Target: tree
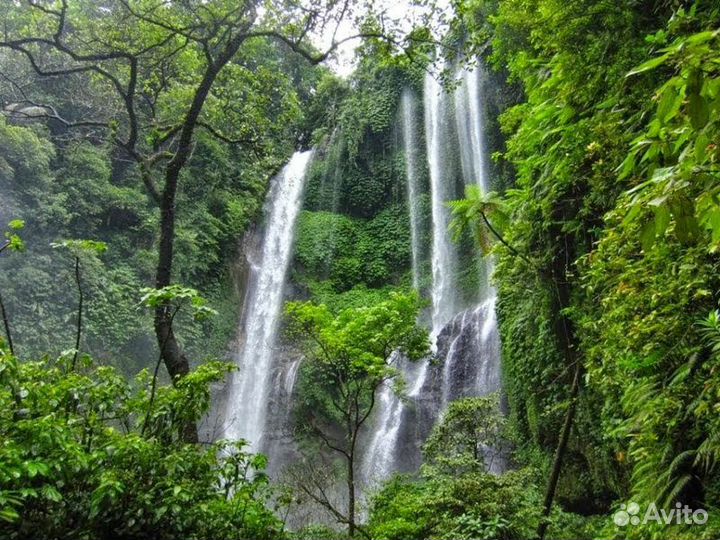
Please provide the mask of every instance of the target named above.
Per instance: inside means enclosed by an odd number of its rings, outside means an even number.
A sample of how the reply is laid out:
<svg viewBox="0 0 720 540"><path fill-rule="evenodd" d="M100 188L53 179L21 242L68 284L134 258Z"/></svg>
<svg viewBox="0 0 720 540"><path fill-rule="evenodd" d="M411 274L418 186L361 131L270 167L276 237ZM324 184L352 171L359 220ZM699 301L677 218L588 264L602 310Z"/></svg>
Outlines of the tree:
<svg viewBox="0 0 720 540"><path fill-rule="evenodd" d="M484 194L478 185L470 185L465 187L465 198L448 203L452 213L452 219L450 223L450 229L456 242L460 240L464 231L469 230L475 242L484 254L489 254L495 241L499 241L513 254L527 260L527 258L506 242L501 233L503 227L507 225L509 219L505 202L494 192Z"/></svg>
<svg viewBox="0 0 720 540"><path fill-rule="evenodd" d="M262 77L241 60L242 50L261 40L270 40L316 64L325 60L341 43L360 36L385 37L391 32L377 26L353 36L335 39L340 22L359 15L353 3L313 0L304 5L289 6L282 2L218 0L172 3L137 0L60 0L56 2L28 0L4 4L1 12L6 24L0 48L29 65L39 78L51 80L83 79L88 95L102 95L103 106L82 117L66 117L51 103L36 102L30 97L24 98L25 104L34 106L34 118L45 118L63 129L99 133L112 144L116 160L134 162L151 199L157 205L160 217L155 288L162 289L172 283L177 208L176 203L181 175L191 157L197 130L203 130L222 143L242 145L262 154L262 137L269 130L286 127L283 86L271 77ZM159 305L155 313L155 335L173 382L189 373L189 363L175 335L170 309ZM315 50L308 37L315 31L332 30L333 41L323 53ZM187 429L189 439L197 440L196 429ZM241 92L232 86L241 81Z"/></svg>
<svg viewBox="0 0 720 540"><path fill-rule="evenodd" d="M417 296L392 293L388 299L370 307L348 308L334 316L326 306L309 303L290 303L287 307L291 334L304 342L307 348L302 381L306 410L302 411L302 421L310 434L320 439L324 445L344 460L347 492L347 512L338 509L324 493L314 492L311 487L305 487L306 494L325 507L342 523L346 524L351 538L358 530L365 534L356 522L356 496L355 473L358 437L361 429L374 409L376 391L384 384L389 384L400 376L392 364L399 353L414 361L428 355L429 345L427 331L418 327L416 322L421 303Z"/></svg>
<svg viewBox="0 0 720 540"><path fill-rule="evenodd" d="M491 470L492 461L501 451L501 434L505 421L499 410L499 396L495 394L487 397L473 397L458 399L450 404L441 421L434 427L423 448L425 465L423 471L425 476L436 474L461 475L466 472Z"/></svg>
<svg viewBox="0 0 720 540"><path fill-rule="evenodd" d="M54 243L50 245L54 248L64 249L70 252L74 260L74 277L78 295L78 306L76 320L75 344L73 358L70 369L75 370L80 351L83 323L84 293L82 281L81 259L88 256L99 256L107 250L107 245L102 242L87 240L66 240L59 243Z"/></svg>
<svg viewBox="0 0 720 540"><path fill-rule="evenodd" d="M8 225L9 230L4 233L5 239L4 243L0 245L0 254L7 249L13 251L24 251L24 244L17 232L25 227L23 220L13 220ZM2 317L5 334L7 341L10 354L15 354L14 349L10 324L6 309L2 299L2 295L0 293L0 316Z"/></svg>
<svg viewBox="0 0 720 540"><path fill-rule="evenodd" d="M205 446L185 443L178 435L190 419L199 420L210 406L210 385L222 381L232 366L217 362L205 363L173 386L161 385L153 395L150 377L146 369L131 381L111 367L94 365L85 357L74 372L69 370L72 353L58 359L17 359L0 344L0 436L4 442L0 451L0 537L26 539L37 538L156 539L199 538L225 539L252 538L268 540L282 537L282 525L266 505L267 495L266 459L249 454L243 446L222 441ZM146 413L152 409L152 421L146 429Z"/></svg>

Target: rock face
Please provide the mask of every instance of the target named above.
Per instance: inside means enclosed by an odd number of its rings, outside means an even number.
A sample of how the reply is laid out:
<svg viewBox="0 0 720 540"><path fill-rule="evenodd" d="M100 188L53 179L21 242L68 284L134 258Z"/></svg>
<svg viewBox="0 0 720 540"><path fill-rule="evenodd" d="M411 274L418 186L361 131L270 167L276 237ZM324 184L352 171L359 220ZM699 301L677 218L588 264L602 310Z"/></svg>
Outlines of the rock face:
<svg viewBox="0 0 720 540"><path fill-rule="evenodd" d="M487 395L500 389L500 343L495 314L495 298L492 297L479 305L459 313L443 329L438 337L438 358L442 359L442 374L443 386L440 398L443 408L450 402L461 397Z"/></svg>
<svg viewBox="0 0 720 540"><path fill-rule="evenodd" d="M415 472L422 462L421 447L450 401L465 397L485 396L500 390L500 343L495 316L495 298L491 297L478 305L460 312L443 327L437 337L437 351L433 359L425 360L429 365L412 364L402 359L397 363L405 379L410 395L400 399L388 389L380 398L380 410L365 439L369 440L362 471L365 482L372 485L396 472ZM495 459L496 465L491 470L501 470L501 463ZM414 384L420 385L413 391Z"/></svg>

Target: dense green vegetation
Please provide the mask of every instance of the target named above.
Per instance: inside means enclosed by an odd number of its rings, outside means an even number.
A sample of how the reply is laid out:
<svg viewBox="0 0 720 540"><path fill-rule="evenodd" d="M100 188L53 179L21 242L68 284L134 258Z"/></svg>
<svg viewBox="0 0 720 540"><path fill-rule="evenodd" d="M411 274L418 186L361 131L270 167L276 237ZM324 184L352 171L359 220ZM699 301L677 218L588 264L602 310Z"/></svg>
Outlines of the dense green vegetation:
<svg viewBox="0 0 720 540"><path fill-rule="evenodd" d="M71 346L68 322L72 308L72 288L57 287L57 276L71 275L72 266L50 250L49 243L69 237L90 238L106 241L109 248L102 262L86 273L89 314L85 348L100 360L112 363L132 375L152 358L149 320L137 307L139 289L152 283L156 261L158 215L137 170L114 158L112 146L89 135L77 137L66 134L58 136L37 122L11 126L4 117L0 118L0 145L2 149L2 218L25 217L28 254L8 260L0 279L0 286L8 293L4 301L16 329L18 350L30 356L48 353L55 355ZM269 75L268 85L282 85L285 92L283 109L271 102L256 112L274 126L262 135L264 149L246 149L224 143L206 132L200 133L178 195L178 215L175 263L176 280L202 289L224 315L203 328L182 328L181 336L193 358L202 352L212 356L222 356L233 329L237 310L231 271L237 250L237 240L259 214L269 178L291 151L292 134L303 120L297 105L316 77L307 68L299 73L297 83L276 66L287 61L287 53L268 44L251 53L250 60L236 59L239 71L261 59ZM33 100L61 100L66 89L50 87L37 96L31 95ZM84 112L70 102L58 111L71 118ZM232 83L236 91L256 81L241 82L241 72ZM25 74L30 84L39 84L35 75ZM284 123L286 129L277 133L275 122Z"/></svg>
<svg viewBox="0 0 720 540"><path fill-rule="evenodd" d="M373 501L370 524L373 538L387 539L464 538L489 538L508 539L532 537L541 518L542 498L538 486L542 481L537 470L523 468L496 475L485 472L486 462L499 457L479 452L483 448L496 446L505 420L498 413L496 396L485 398L464 398L451 404L442 422L435 427L424 447L425 463L422 468L420 481L399 476L387 484ZM552 516L553 527L551 533L553 538L576 538L583 535L583 521L556 509Z"/></svg>
<svg viewBox="0 0 720 540"><path fill-rule="evenodd" d="M0 454L0 530L4 538L231 538L279 538L283 525L267 507L266 477L261 473L265 460L223 443L203 447L184 443L179 436L186 421L198 421L209 407L209 384L223 379L230 366L215 362L202 365L175 387L161 386L154 395L152 377L145 371L131 381L113 368L92 366L88 358L72 370L72 354L36 362L20 362L5 351L0 351L2 387L0 429L4 438Z"/></svg>
<svg viewBox="0 0 720 540"><path fill-rule="evenodd" d="M713 429L706 414L716 368L712 330L717 305L716 204L718 112L717 45L718 9L710 3L699 2L681 6L669 3L509 2L468 4L463 20L478 39L474 47L492 41L492 60L507 69L526 94L523 102L502 114L508 149L504 156L517 170L515 188L507 193L505 205L510 218L502 237L512 248L499 244L496 277L499 287L504 379L520 461L546 471L571 402L578 401L557 492L558 502L580 513L606 512L629 499L645 506L653 501L668 508L678 501L710 509L718 506ZM634 537L713 536L710 527L672 531L651 525L616 531L608 521L601 534ZM573 372L581 374L579 391L573 392Z"/></svg>
<svg viewBox="0 0 720 540"><path fill-rule="evenodd" d="M360 63L352 77L353 91L335 106L315 135L321 153L314 161L309 176L304 210L299 223L293 280L310 295L327 304L340 308L346 300L332 300L337 294L360 288L408 287L411 261L410 230L406 199L405 172L402 149L398 144L398 109L403 88L421 86L423 71L421 65L399 66L379 43L371 41L358 51ZM337 91L333 86L328 97L318 98L332 101Z"/></svg>
<svg viewBox="0 0 720 540"><path fill-rule="evenodd" d="M427 29L415 29L401 54L396 36L377 21L365 22L355 73L345 80L316 65L328 56L309 43L309 32L347 14L340 4L314 2L312 11L271 1L260 19L254 2L46 1L6 2L0 10L6 28L0 41L3 111L0 120L0 226L8 225L0 242L0 535L9 538L315 538L346 534L322 527L289 533L283 519L299 494L325 505L349 535L378 539L583 538L716 538L720 532L720 271L720 8L712 1L630 0L458 0L439 49ZM452 203L453 229L462 248L462 296L473 298L477 256L494 256L507 418L497 415L499 396L455 400L427 439L419 473L394 477L369 495L367 516L355 506L356 445L382 384L404 385L390 359L397 348L414 361L428 353L427 333L416 325L424 304L411 290L411 239L398 115L404 89L419 95L428 65L445 58L453 68L475 56L494 70L488 143L494 154L492 195L469 189L465 200ZM240 239L259 225L268 181L296 147L316 146L298 226L290 286L298 301L287 305L285 338L305 351L296 394L297 437L310 468L290 482L299 493L280 492L263 473L267 458L247 452L242 440L197 444L197 426L209 413L212 392L233 367L221 362L235 333L242 294L236 261ZM611 516L631 502L670 511L678 503L709 511L707 524L615 524ZM420 198L421 298L430 286L429 199ZM317 488L323 480L347 485L347 512ZM508 471L491 475L486 448L508 449ZM419 183L427 193L428 171L421 169Z"/></svg>
<svg viewBox="0 0 720 540"><path fill-rule="evenodd" d="M356 494L357 490L355 477L360 447L359 440L362 430L374 409L377 393L382 385L397 383L401 378L396 367L392 363L393 356L399 353L414 361L424 358L430 352L427 331L417 326L420 302L417 296L407 296L391 293L386 301L367 307L344 309L335 317L325 305L318 306L311 303L290 303L287 308L290 321L290 331L300 343L306 344L306 357L300 385L301 400L299 417L309 438L315 438L318 444L310 447L313 459L308 460L317 470L310 471L310 477L320 475L327 464L318 457L324 444L345 462L340 478L347 486L347 511L338 510L322 489L315 490L310 480L296 474L304 492L332 512L339 521L347 524L349 537L354 536L357 528ZM341 426L343 433L339 443L334 443L336 426Z"/></svg>

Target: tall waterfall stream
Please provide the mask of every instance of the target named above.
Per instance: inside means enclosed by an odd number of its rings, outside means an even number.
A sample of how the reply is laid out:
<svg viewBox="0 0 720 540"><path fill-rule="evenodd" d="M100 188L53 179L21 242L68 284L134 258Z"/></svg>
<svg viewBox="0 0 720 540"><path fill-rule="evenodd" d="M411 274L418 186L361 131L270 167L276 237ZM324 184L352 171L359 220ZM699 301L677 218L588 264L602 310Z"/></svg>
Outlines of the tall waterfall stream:
<svg viewBox="0 0 720 540"><path fill-rule="evenodd" d="M237 355L239 370L233 374L227 400L225 418L225 438L242 438L248 441L252 450L259 451L263 449L263 439L267 417L271 376L277 356L275 349L279 324L282 314L286 276L292 256L295 225L301 208L304 183L307 168L312 156L312 151L295 153L279 175L273 181L265 208L267 220L259 254L248 254L250 273L242 317L240 334L243 343Z"/></svg>

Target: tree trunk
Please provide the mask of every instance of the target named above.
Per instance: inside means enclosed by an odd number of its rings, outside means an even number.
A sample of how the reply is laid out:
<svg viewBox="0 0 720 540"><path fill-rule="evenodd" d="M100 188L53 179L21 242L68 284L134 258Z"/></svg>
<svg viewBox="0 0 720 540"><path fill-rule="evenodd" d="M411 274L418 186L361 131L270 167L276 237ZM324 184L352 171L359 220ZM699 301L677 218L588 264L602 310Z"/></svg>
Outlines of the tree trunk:
<svg viewBox="0 0 720 540"><path fill-rule="evenodd" d="M76 368L77 361L79 354L82 330L83 303L84 298L81 279L80 266L80 260L79 256L75 256L75 278L78 291L78 305L76 329L75 350L72 362L71 369L73 372Z"/></svg>
<svg viewBox="0 0 720 540"><path fill-rule="evenodd" d="M2 316L4 328L9 348L11 355L15 355L10 326L9 321L4 304L2 300L2 296L0 294L0 312Z"/></svg>
<svg viewBox="0 0 720 540"><path fill-rule="evenodd" d="M355 491L354 468L354 453L351 453L347 460L348 472L347 470L348 478L348 534L350 538L354 538L356 526L355 523Z"/></svg>
<svg viewBox="0 0 720 540"><path fill-rule="evenodd" d="M160 202L160 234L158 263L156 275L156 288L161 289L171 284L176 214L176 198L180 173L190 158L194 132L204 105L217 76L222 69L233 57L245 38L239 35L231 40L215 62L209 64L194 95L192 103L183 121L176 152L166 169L164 187ZM188 360L181 348L174 334L171 315L167 307L159 307L155 314L155 329L157 342L167 369L174 383L188 373L190 369ZM188 442L194 443L198 441L197 427L192 423L188 423L183 430L183 438Z"/></svg>
<svg viewBox="0 0 720 540"><path fill-rule="evenodd" d="M573 369L573 377L570 389L569 403L554 456L552 467L545 494L542 517L538 527L537 534L538 540L543 540L549 524L548 519L550 515L576 411L582 372L582 365L578 353L578 345L572 321L565 312L571 305L571 284L568 277L571 271L571 261L576 260L576 255L570 247L574 245L572 239L560 230L555 230L553 235L558 241L559 250L553 260L549 278L551 287L554 291L555 297L553 303L552 315L555 322L554 332L559 345L562 352L566 369ZM564 222L568 219L562 213L557 217L558 223Z"/></svg>
<svg viewBox="0 0 720 540"><path fill-rule="evenodd" d="M556 449L551 472L547 487L544 501L542 517L537 532L538 540L544 540L547 528L549 524L548 518L551 511L564 457L566 450L577 406L577 400L579 392L580 366L579 362L576 366L570 393L570 399L559 441Z"/></svg>

